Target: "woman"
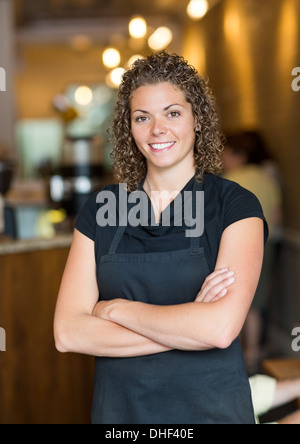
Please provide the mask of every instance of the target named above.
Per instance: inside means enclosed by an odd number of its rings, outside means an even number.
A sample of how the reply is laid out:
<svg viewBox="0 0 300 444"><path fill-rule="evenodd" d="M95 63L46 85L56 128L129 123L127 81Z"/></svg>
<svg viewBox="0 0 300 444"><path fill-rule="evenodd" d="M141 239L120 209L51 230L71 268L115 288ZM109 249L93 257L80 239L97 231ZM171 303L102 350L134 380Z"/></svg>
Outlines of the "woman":
<svg viewBox="0 0 300 444"><path fill-rule="evenodd" d="M220 129L212 95L205 81L180 57L162 52L139 61L125 74L120 89L114 124L115 147L114 154L116 179L127 186L128 201L124 207L122 186L113 185L105 188L106 195L94 196L88 201L77 220L73 243L60 290L55 317L55 333L57 348L62 352L76 352L96 356L94 401L92 415L93 423L116 424L158 424L255 423L249 384L238 339L258 283L262 263L264 238L264 217L257 198L239 186L214 175L220 171L222 146ZM133 205L136 192L148 199L149 223L134 224L139 217ZM191 220L195 220L195 206L202 195L204 191L204 233L191 233ZM117 208L115 216L107 215L107 225L103 219L112 207L106 206L110 193L114 196ZM169 216L170 224L162 223L166 212ZM129 213L137 215L131 224ZM179 224L179 213L184 216Z"/></svg>

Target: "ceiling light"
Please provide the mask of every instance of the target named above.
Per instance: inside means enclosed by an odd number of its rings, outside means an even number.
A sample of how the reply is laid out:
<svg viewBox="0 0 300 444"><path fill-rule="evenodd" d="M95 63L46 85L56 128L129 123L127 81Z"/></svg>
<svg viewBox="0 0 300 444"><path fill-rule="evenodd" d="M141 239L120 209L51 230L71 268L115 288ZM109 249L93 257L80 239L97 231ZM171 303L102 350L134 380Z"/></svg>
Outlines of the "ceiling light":
<svg viewBox="0 0 300 444"><path fill-rule="evenodd" d="M139 54L131 56L126 65L127 66L129 67L127 68L131 68L134 63L138 60L144 59L145 58L141 55L137 55Z"/></svg>
<svg viewBox="0 0 300 444"><path fill-rule="evenodd" d="M81 106L86 106L90 105L93 99L93 93L91 89L89 87L85 86L81 86L77 88L74 95L76 103Z"/></svg>
<svg viewBox="0 0 300 444"><path fill-rule="evenodd" d="M121 56L118 50L117 50L113 48L108 48L103 52L102 59L105 66L110 69L118 67L121 61Z"/></svg>
<svg viewBox="0 0 300 444"><path fill-rule="evenodd" d="M131 36L131 37L139 39L139 38L143 38L146 36L147 32L147 25L146 20L142 17L135 17L130 21L129 26L129 32Z"/></svg>
<svg viewBox="0 0 300 444"><path fill-rule="evenodd" d="M120 85L122 81L123 74L127 71L123 68L116 68L107 75L106 81L109 86L114 88L118 88Z"/></svg>
<svg viewBox="0 0 300 444"><path fill-rule="evenodd" d="M152 34L148 41L149 46L152 50L157 51L165 49L171 43L173 39L173 35L171 30L169 28L165 27L160 27Z"/></svg>
<svg viewBox="0 0 300 444"><path fill-rule="evenodd" d="M187 8L188 15L194 20L198 20L204 17L208 11L209 7L208 1L206 0L191 0Z"/></svg>

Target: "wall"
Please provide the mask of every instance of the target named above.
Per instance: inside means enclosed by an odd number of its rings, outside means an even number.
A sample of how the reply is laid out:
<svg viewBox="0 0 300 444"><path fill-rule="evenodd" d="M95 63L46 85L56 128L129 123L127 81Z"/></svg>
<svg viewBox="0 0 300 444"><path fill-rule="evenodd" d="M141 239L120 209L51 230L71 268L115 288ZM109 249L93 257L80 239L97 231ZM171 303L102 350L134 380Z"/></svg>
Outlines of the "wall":
<svg viewBox="0 0 300 444"><path fill-rule="evenodd" d="M41 44L35 43L36 44L25 45L20 48L19 59L19 69L16 78L19 117L23 119L29 119L58 117L53 105L53 99L56 94L63 93L68 86L73 83L92 83L99 84L105 81L105 72L101 67L101 51L98 47L93 47L83 53L74 51L68 44L49 44L45 43Z"/></svg>

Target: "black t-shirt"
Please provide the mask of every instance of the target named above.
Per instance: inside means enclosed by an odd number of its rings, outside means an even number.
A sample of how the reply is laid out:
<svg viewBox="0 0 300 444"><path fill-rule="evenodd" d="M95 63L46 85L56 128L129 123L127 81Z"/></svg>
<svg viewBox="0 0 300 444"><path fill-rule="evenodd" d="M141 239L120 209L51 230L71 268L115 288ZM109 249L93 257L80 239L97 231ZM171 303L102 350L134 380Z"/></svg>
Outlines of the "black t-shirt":
<svg viewBox="0 0 300 444"><path fill-rule="evenodd" d="M204 232L200 240L200 245L204 247L210 271L214 271L217 259L222 234L229 226L241 220L256 217L264 220L266 241L268 236L268 227L260 204L256 196L236 183L232 182L211 174L206 174L203 184L204 198ZM162 226L162 224L151 226L151 203L148 197L149 221L148 226L142 225L135 227L128 225L121 240L117 253L121 254L125 253L129 254L174 251L189 248L190 244L190 238L186 237L185 232L187 228L184 223L180 226L175 226L172 222L174 218L174 202L169 206L171 226ZM106 202L97 203L98 193L94 193L85 204L76 221L75 228L83 234L95 242L95 249L96 263L99 264L101 256L107 255L112 241L116 232L117 226L99 226L97 219L98 212ZM118 185L110 185L101 190L112 193L116 198L117 216L116 221L118 221L118 208L120 189ZM184 196L184 192L193 190L196 178L192 178L182 191L180 195Z"/></svg>

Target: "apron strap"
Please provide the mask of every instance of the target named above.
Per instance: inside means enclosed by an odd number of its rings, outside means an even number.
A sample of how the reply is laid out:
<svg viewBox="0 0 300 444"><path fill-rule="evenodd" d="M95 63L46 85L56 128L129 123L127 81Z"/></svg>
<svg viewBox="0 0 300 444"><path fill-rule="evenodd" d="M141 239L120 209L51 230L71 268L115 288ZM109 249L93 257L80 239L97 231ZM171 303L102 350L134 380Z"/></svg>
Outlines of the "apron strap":
<svg viewBox="0 0 300 444"><path fill-rule="evenodd" d="M199 253L200 245L200 241L201 237L191 237L190 246L191 250L191 254L194 255L200 254Z"/></svg>
<svg viewBox="0 0 300 444"><path fill-rule="evenodd" d="M109 254L110 255L115 255L117 250L124 233L126 229L126 226L119 226L114 237L110 247Z"/></svg>
<svg viewBox="0 0 300 444"><path fill-rule="evenodd" d="M191 253L192 255L199 254L201 236L199 237L191 237L190 243ZM195 204L197 196L196 192L203 192L203 180L202 182L198 182L195 180L193 188L193 204Z"/></svg>

